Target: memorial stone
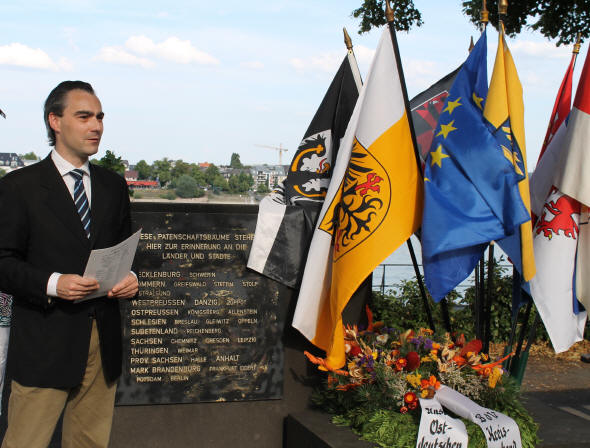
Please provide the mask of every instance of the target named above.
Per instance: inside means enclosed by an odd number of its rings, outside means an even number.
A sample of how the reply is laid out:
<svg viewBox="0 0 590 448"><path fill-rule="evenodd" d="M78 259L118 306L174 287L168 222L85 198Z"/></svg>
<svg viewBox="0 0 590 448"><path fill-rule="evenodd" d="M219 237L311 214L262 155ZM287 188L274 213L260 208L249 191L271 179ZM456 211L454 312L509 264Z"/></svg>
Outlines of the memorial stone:
<svg viewBox="0 0 590 448"><path fill-rule="evenodd" d="M231 213L223 213L223 207L206 207L207 213L202 213L201 207L193 205L146 204L133 209L134 227L142 230L134 268L139 280L138 298L121 303L123 320L124 360L123 373L117 393L117 404L150 404L253 400L282 398L283 350L281 339L286 307L281 305L282 286L246 269L246 263L256 224L256 214L247 213L249 207L232 207Z"/></svg>

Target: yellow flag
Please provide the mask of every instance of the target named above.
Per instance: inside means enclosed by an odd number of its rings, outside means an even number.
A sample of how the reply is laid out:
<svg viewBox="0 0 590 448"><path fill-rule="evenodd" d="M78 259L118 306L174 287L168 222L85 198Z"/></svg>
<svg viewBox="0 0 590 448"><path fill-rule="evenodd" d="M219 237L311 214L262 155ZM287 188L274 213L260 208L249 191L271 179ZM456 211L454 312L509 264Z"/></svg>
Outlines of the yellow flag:
<svg viewBox="0 0 590 448"><path fill-rule="evenodd" d="M522 88L512 56L506 44L502 27L499 37L497 53L487 98L484 110L484 116L497 130L497 134L503 134L507 143L501 147L504 155L513 165L515 172L520 176L519 189L523 204L530 213L530 203L529 182L527 169L524 124L524 109L522 93ZM520 272L525 281L529 281L535 274L535 266L532 239L532 226L530 220L521 225L519 234L498 242L517 267L521 266Z"/></svg>
<svg viewBox="0 0 590 448"><path fill-rule="evenodd" d="M333 176L311 245L293 323L307 338L327 352L327 364L333 368L340 368L345 362L344 331L342 320L342 312L354 292L371 272L388 256L412 235L421 223L423 192L423 183L416 161L401 84L389 31L385 29L378 46L370 71L341 145Z"/></svg>

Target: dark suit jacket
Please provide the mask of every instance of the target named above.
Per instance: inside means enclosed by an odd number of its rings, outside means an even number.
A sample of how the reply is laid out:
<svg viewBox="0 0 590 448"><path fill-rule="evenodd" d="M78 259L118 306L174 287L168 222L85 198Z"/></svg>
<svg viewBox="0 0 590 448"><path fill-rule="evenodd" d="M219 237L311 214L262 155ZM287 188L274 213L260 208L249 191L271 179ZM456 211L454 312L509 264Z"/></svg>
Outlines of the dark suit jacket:
<svg viewBox="0 0 590 448"><path fill-rule="evenodd" d="M53 272L82 275L91 250L115 245L130 235L131 229L127 185L122 177L99 166L90 165L91 179L91 238L87 238L67 187L50 157L40 162L10 173L0 180L0 290L14 295L13 313L8 358L8 364L14 380L25 386L63 388L73 388L81 382L86 367L92 320L90 316L95 316L99 332L104 371L108 380L115 380L121 373L121 323L118 300L102 298L76 304L46 295L47 282Z"/></svg>

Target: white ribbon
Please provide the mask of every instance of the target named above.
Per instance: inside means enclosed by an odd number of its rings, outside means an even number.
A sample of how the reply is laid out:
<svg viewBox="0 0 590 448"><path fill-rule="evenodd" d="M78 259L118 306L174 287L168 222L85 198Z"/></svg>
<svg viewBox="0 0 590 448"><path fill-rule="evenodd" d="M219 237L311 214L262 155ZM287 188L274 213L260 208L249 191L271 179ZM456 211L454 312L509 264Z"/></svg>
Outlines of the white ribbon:
<svg viewBox="0 0 590 448"><path fill-rule="evenodd" d="M420 398L420 403L422 411L416 448L467 448L468 444L468 438L465 426L461 420L445 415L441 405L437 399L424 399Z"/></svg>
<svg viewBox="0 0 590 448"><path fill-rule="evenodd" d="M442 386L437 391L435 397L443 406L456 414L477 424L483 431L489 448L522 448L520 432L517 424L513 419L499 412L486 408L480 406L464 395L446 386Z"/></svg>

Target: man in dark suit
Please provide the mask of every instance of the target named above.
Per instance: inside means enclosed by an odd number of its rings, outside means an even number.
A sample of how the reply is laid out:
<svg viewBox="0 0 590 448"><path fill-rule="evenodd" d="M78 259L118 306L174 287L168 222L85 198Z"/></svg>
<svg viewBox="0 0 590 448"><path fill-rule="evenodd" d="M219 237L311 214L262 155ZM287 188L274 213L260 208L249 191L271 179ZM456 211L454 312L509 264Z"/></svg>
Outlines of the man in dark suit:
<svg viewBox="0 0 590 448"><path fill-rule="evenodd" d="M117 379L120 374L122 356L120 320L118 300L133 297L139 288L136 276L131 272L104 297L75 303L100 287L96 280L82 277L91 250L113 246L130 235L131 229L128 192L124 178L89 162L88 157L97 153L103 129L103 113L101 105L90 84L79 81L64 81L52 91L45 102L44 115L50 143L54 148L48 157L39 163L10 173L0 180L0 289L14 296L8 363L13 378L8 413L8 427L2 446L24 448L47 447L60 414L64 411L62 447L106 447L109 441Z"/></svg>

